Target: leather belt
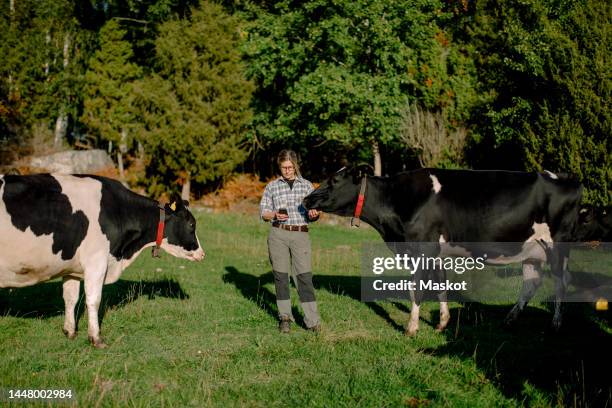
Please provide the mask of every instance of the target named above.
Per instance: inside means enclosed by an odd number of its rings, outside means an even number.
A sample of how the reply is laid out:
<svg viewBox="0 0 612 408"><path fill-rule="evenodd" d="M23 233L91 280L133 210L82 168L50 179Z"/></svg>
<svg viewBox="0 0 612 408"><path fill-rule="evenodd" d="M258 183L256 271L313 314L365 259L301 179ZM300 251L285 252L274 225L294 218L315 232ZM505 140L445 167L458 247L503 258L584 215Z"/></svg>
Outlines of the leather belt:
<svg viewBox="0 0 612 408"><path fill-rule="evenodd" d="M285 229L283 230L291 231L308 232L308 226L306 225L287 225L278 223L274 222L276 223L272 223L272 226L278 228Z"/></svg>

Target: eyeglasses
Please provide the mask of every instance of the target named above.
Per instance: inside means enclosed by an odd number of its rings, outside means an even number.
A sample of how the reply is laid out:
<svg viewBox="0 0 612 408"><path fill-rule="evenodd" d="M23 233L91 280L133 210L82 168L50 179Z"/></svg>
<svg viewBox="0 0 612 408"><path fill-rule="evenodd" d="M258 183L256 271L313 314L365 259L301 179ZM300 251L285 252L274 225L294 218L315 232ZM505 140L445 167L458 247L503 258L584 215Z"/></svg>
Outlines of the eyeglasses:
<svg viewBox="0 0 612 408"><path fill-rule="evenodd" d="M287 170L287 171L295 169L294 168L294 166L281 166L282 171L283 170Z"/></svg>

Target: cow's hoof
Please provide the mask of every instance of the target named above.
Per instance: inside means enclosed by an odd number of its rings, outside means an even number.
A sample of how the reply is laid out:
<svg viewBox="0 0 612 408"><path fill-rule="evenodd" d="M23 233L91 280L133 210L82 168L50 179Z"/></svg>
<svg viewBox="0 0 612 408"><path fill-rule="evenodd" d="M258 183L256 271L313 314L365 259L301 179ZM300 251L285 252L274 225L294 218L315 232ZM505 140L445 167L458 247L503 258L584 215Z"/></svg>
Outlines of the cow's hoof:
<svg viewBox="0 0 612 408"><path fill-rule="evenodd" d="M436 332L441 332L445 330L448 325L448 324L450 321L450 315L446 314L442 315L441 314L440 320L435 329Z"/></svg>
<svg viewBox="0 0 612 408"><path fill-rule="evenodd" d="M92 343L95 348L100 349L104 349L108 347L106 343L104 341L100 340L96 342L94 342Z"/></svg>
<svg viewBox="0 0 612 408"><path fill-rule="evenodd" d="M102 349L107 348L107 345L101 338L95 339L90 336L89 339L90 343L96 348L98 349Z"/></svg>
<svg viewBox="0 0 612 408"><path fill-rule="evenodd" d="M63 332L68 339L72 340L76 338L77 334L76 330L71 332L65 329L63 329Z"/></svg>
<svg viewBox="0 0 612 408"><path fill-rule="evenodd" d="M407 329L404 331L404 335L408 337L415 337L417 333L417 330L413 329Z"/></svg>

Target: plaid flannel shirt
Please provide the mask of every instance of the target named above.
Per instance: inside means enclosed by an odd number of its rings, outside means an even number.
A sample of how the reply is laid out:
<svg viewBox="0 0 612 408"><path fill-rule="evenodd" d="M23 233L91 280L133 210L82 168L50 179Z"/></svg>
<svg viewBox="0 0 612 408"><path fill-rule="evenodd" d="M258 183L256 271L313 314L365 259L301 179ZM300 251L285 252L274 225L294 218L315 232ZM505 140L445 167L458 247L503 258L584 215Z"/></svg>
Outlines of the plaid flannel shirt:
<svg viewBox="0 0 612 408"><path fill-rule="evenodd" d="M314 190L313 184L301 177L296 177L292 188L290 188L288 183L281 176L279 178L269 183L266 187L260 203L260 217L262 217L264 211L276 211L281 208L286 208L288 213L288 220L282 223L289 225L306 225L309 221L307 211L302 204L303 199Z"/></svg>

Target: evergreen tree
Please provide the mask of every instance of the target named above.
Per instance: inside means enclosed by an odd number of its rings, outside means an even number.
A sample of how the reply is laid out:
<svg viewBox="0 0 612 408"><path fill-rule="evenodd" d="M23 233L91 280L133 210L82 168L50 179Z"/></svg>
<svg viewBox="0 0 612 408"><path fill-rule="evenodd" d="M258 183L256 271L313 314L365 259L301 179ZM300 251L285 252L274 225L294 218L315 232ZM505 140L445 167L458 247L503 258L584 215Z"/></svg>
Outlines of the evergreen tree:
<svg viewBox="0 0 612 408"><path fill-rule="evenodd" d="M0 53L3 57L0 61L0 127L4 126L8 132L23 140L30 132L30 128L36 126L47 129L59 123L58 135L63 143L69 124L74 125L82 102L81 93L84 68L88 53L91 37L91 33L80 28L74 14L74 3L66 0L21 0L14 2L14 9L3 3L0 7L0 30L3 36L0 42Z"/></svg>
<svg viewBox="0 0 612 408"><path fill-rule="evenodd" d="M156 61L155 72L140 83L138 91L138 101L143 119L142 138L148 157L147 174L152 192L160 194L164 185L177 180L183 185L183 198L189 197L190 182L204 183L220 179L234 170L247 157L243 142L243 129L250 117L249 103L253 85L245 79L238 49L240 39L237 19L226 14L221 6L203 1L198 9L193 9L190 19L171 21L162 24L156 43Z"/></svg>
<svg viewBox="0 0 612 408"><path fill-rule="evenodd" d="M117 154L119 169L123 179L123 155L127 150L133 137L136 124L135 112L132 106L133 98L133 85L135 80L141 77L142 73L141 69L131 61L133 57L131 45L124 38L126 33L116 20L109 20L100 31L100 48L89 61L89 69L86 74L86 82L84 108L84 113L81 119L90 129L96 131L103 141L110 142Z"/></svg>
<svg viewBox="0 0 612 408"><path fill-rule="evenodd" d="M592 203L605 204L612 202L612 118L610 107L612 96L612 80L609 61L612 45L609 38L612 5L606 0L588 0L572 2L555 0L479 0L457 31L462 33L478 66L480 92L489 97L479 110L480 114L473 117L474 141L471 151L471 161L476 167L563 172L569 172L578 176L586 187L585 200Z"/></svg>

